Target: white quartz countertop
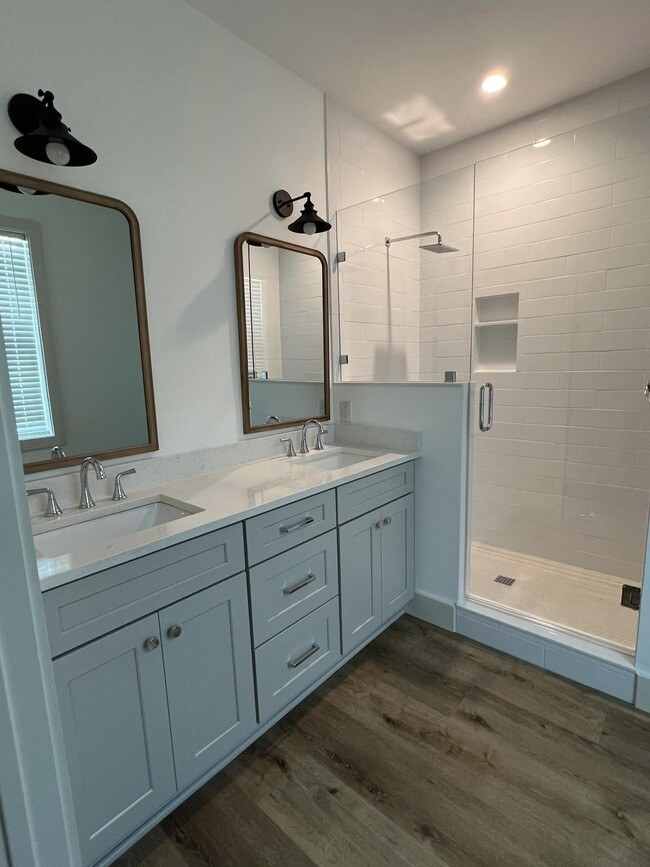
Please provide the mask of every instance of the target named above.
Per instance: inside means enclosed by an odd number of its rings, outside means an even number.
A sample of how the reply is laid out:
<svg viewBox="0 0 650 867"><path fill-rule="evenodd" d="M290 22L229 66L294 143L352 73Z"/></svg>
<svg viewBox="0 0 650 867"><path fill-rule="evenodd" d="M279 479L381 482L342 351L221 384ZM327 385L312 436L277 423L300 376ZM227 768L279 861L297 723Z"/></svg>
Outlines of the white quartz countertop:
<svg viewBox="0 0 650 867"><path fill-rule="evenodd" d="M345 447L328 447L319 454L360 453L361 461L339 469L320 469L313 454L288 458L284 456L252 462L223 470L167 483L138 491L122 504L104 501L98 503L92 514L82 516L82 520L93 520L116 510L124 510L152 501L157 495L173 502L187 503L199 512L106 542L90 542L60 556L50 558L39 555L39 536L48 530L74 524L81 519L77 510L67 510L60 519L34 519L33 528L41 588L46 591L136 558L232 524L311 495L334 488L373 473L418 458L418 453L405 453L362 447Z"/></svg>

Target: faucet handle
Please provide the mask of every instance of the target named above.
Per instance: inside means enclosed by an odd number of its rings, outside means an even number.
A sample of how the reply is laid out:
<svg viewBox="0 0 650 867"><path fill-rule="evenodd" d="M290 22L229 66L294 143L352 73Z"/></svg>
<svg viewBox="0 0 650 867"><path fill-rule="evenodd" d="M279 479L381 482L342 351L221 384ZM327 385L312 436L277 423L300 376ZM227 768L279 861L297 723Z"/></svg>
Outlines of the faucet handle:
<svg viewBox="0 0 650 867"><path fill-rule="evenodd" d="M53 491L48 487L42 487L44 488L26 489L27 496L30 496L38 494L47 494L48 498L48 503L43 517L58 517L62 515L62 511L59 506Z"/></svg>
<svg viewBox="0 0 650 867"><path fill-rule="evenodd" d="M324 446L322 440L322 435L328 433L328 429L323 427L321 425L317 433L315 446L315 450L323 450Z"/></svg>
<svg viewBox="0 0 650 867"><path fill-rule="evenodd" d="M295 457L296 455L295 449L293 441L291 437L284 438L280 438L280 443L288 443L287 452L286 457Z"/></svg>
<svg viewBox="0 0 650 867"><path fill-rule="evenodd" d="M128 475L136 474L136 468L130 468L130 469L117 473L115 480L114 490L112 498L115 501L122 501L127 499L127 495L123 488L121 480L123 476Z"/></svg>

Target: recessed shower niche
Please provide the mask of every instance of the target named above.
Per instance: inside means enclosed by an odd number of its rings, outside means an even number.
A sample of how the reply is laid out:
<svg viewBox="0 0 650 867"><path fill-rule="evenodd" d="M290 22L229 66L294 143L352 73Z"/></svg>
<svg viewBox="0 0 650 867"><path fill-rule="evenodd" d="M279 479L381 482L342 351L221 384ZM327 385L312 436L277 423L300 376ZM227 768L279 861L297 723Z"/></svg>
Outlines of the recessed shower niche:
<svg viewBox="0 0 650 867"><path fill-rule="evenodd" d="M517 351L519 294L514 293L481 296L475 299L476 306L474 328L475 347L477 363L476 371L516 371Z"/></svg>

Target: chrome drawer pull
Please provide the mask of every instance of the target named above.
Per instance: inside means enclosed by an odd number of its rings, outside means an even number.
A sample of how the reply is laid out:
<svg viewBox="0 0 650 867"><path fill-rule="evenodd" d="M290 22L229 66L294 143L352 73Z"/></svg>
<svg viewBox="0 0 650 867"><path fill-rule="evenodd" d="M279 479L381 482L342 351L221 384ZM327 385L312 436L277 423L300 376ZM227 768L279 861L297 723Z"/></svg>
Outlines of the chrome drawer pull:
<svg viewBox="0 0 650 867"><path fill-rule="evenodd" d="M319 645L315 642L313 642L311 648L302 654L297 658L293 660L292 659L288 660L287 664L289 668L295 668L299 666L308 659L320 650Z"/></svg>
<svg viewBox="0 0 650 867"><path fill-rule="evenodd" d="M283 594L290 595L294 593L313 582L313 581L317 580L317 576L312 572L310 571L306 577L297 583L291 586L285 586L283 589Z"/></svg>
<svg viewBox="0 0 650 867"><path fill-rule="evenodd" d="M314 522L315 518L308 516L295 524L290 526L280 526L279 530L280 534L287 534L304 527Z"/></svg>

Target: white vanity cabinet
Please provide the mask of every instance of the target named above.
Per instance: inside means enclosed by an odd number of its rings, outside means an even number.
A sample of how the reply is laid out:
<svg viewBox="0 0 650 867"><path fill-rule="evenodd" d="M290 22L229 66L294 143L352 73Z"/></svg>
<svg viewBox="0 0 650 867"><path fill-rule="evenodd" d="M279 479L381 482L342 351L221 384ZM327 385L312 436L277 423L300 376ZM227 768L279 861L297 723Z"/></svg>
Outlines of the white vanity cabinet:
<svg viewBox="0 0 650 867"><path fill-rule="evenodd" d="M117 845L166 803L175 794L176 788L158 617L153 614L54 661L54 666L67 760L84 863L89 865Z"/></svg>
<svg viewBox="0 0 650 867"><path fill-rule="evenodd" d="M53 661L84 862L90 865L121 842L176 794L225 757L254 730L256 723L255 703L245 574L237 575Z"/></svg>
<svg viewBox="0 0 650 867"><path fill-rule="evenodd" d="M159 613L177 787L182 790L227 755L253 731L257 723L256 716L246 579L243 573L166 608Z"/></svg>
<svg viewBox="0 0 650 867"><path fill-rule="evenodd" d="M388 502L395 495L413 491L413 464L406 464L345 485L339 491L339 515L351 516L370 506L383 504L339 526L339 563L342 643L343 654L347 654L366 640L386 622L402 610L414 596L414 494L410 493Z"/></svg>
<svg viewBox="0 0 650 867"><path fill-rule="evenodd" d="M343 662L401 613L414 594L413 463L403 463L260 513L246 519L48 590L43 596L84 865L107 865L134 841L146 825L159 820L206 778L215 772L330 675Z"/></svg>

